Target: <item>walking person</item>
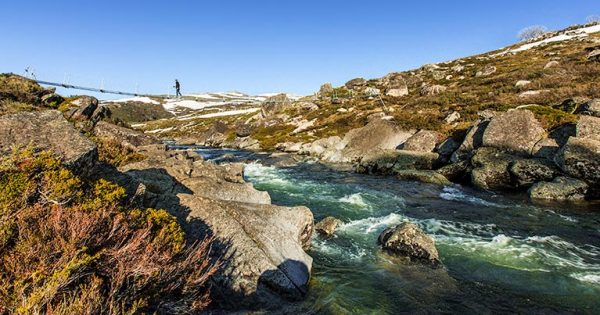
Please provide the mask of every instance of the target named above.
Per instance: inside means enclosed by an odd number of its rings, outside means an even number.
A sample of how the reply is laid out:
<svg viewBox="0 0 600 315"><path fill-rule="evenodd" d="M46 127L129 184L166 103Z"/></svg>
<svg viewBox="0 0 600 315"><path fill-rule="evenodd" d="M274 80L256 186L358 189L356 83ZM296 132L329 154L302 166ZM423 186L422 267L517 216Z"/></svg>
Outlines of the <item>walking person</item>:
<svg viewBox="0 0 600 315"><path fill-rule="evenodd" d="M180 90L180 84L178 80L176 78L175 82L176 96L178 98L182 96Z"/></svg>

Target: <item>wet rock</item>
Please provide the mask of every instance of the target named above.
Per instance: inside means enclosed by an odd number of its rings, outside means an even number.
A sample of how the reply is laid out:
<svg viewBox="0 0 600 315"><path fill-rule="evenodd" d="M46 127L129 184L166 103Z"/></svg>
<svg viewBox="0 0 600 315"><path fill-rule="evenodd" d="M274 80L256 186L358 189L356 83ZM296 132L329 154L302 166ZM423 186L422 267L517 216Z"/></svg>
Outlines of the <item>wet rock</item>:
<svg viewBox="0 0 600 315"><path fill-rule="evenodd" d="M588 190L588 185L583 181L576 179L565 177L557 177L551 182L540 182L533 185L529 191L530 198L535 199L553 200L562 201L575 201L584 200Z"/></svg>
<svg viewBox="0 0 600 315"><path fill-rule="evenodd" d="M560 173L559 169L551 161L544 159L520 159L513 162L509 165L509 173L513 176L513 180L518 187L528 187L537 182L544 181L550 181Z"/></svg>
<svg viewBox="0 0 600 315"><path fill-rule="evenodd" d="M439 154L428 152L420 152L401 150L376 150L367 155L359 161L356 167L357 172L361 173L378 174L394 174L401 170L413 169L422 170L431 170L437 166L439 159Z"/></svg>
<svg viewBox="0 0 600 315"><path fill-rule="evenodd" d="M346 143L342 153L344 161L351 162L355 161L375 151L380 150L396 149L399 145L403 144L406 140L414 134L414 131L409 131L403 130L393 123L385 120L374 120L363 127L352 130L345 135L343 142Z"/></svg>
<svg viewBox="0 0 600 315"><path fill-rule="evenodd" d="M478 121L470 128L465 137L465 138L460 146L453 154L451 158L451 162L456 162L470 159L473 154L474 150L482 146L483 142L483 135L490 121Z"/></svg>
<svg viewBox="0 0 600 315"><path fill-rule="evenodd" d="M584 115L579 117L576 128L576 133L578 138L585 139L589 139L593 140L600 141L600 118L591 116L586 116Z"/></svg>
<svg viewBox="0 0 600 315"><path fill-rule="evenodd" d="M472 170L470 163L471 162L467 160L457 162L453 163L443 166L435 171L439 173L449 180L455 182L461 182L465 180L468 176Z"/></svg>
<svg viewBox="0 0 600 315"><path fill-rule="evenodd" d="M325 236L332 236L334 233L337 227L343 223L342 221L336 218L329 216L331 217L327 217L319 222L315 225L315 231Z"/></svg>
<svg viewBox="0 0 600 315"><path fill-rule="evenodd" d="M406 170L398 170L394 172L395 175L398 179L403 180L412 181L416 181L444 186L447 185L451 185L451 182L444 176L440 173L435 171L427 170L412 170L408 169Z"/></svg>
<svg viewBox="0 0 600 315"><path fill-rule="evenodd" d="M576 111L577 114L588 115L596 117L600 117L600 99L593 99L581 105Z"/></svg>
<svg viewBox="0 0 600 315"><path fill-rule="evenodd" d="M546 134L544 129L539 121L537 120L532 112L528 110L512 110L493 118L483 133L483 146L493 147L509 151L519 155L527 156L531 155L533 148Z"/></svg>
<svg viewBox="0 0 600 315"><path fill-rule="evenodd" d="M442 263L441 262L435 244L435 240L426 234L413 223L405 222L397 226L385 230L379 235L378 242L382 247L383 249L393 253L411 258L413 260L422 262L436 266Z"/></svg>
<svg viewBox="0 0 600 315"><path fill-rule="evenodd" d="M514 189L511 176L508 170L509 164L519 158L495 148L483 147L478 150L471 160L471 164L475 167L471 173L471 180L474 186L486 190L510 190Z"/></svg>
<svg viewBox="0 0 600 315"><path fill-rule="evenodd" d="M53 110L48 111L32 112L22 112L11 115L0 116L0 153L7 154L12 151L13 146L24 148L30 145L39 150L47 150L51 151L61 158L67 167L71 168L75 172L79 174L87 173L97 161L97 152L96 145L77 130L63 116L61 112Z"/></svg>
<svg viewBox="0 0 600 315"><path fill-rule="evenodd" d="M433 131L425 130L420 130L405 141L402 147L403 150L422 152L433 152L440 136L437 132Z"/></svg>
<svg viewBox="0 0 600 315"><path fill-rule="evenodd" d="M566 174L579 179L583 179L591 183L600 184L600 142L592 139L586 139L571 137L568 141L562 148L556 156L555 161Z"/></svg>

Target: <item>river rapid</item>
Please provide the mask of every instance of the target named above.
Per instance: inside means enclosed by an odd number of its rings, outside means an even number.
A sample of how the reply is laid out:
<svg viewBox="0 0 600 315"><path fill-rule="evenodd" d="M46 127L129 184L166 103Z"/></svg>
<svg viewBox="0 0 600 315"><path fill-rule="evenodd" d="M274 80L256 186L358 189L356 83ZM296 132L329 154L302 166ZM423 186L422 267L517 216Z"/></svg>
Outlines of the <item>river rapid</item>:
<svg viewBox="0 0 600 315"><path fill-rule="evenodd" d="M333 216L344 221L331 239L315 235L309 253L314 259L309 295L299 306L302 312L324 314L426 314L449 313L480 314L502 313L557 314L600 314L600 205L534 204L523 196L495 194L457 185L443 187L416 182L402 181L391 177L371 176L339 171L311 162L289 167L270 166L266 155L231 150L199 149L203 156L218 163L222 161L245 161L245 178L259 189L270 193L273 204L289 206L304 205L311 209L317 222L327 216ZM404 221L413 222L434 238L445 268L435 269L403 261L382 252L377 245L377 237L386 228Z"/></svg>

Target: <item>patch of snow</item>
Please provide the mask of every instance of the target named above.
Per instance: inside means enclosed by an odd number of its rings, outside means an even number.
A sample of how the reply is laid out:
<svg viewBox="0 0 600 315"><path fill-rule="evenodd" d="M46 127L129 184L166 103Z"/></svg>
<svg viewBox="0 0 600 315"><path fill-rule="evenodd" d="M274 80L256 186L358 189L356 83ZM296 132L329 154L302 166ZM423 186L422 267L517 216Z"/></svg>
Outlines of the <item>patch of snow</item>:
<svg viewBox="0 0 600 315"><path fill-rule="evenodd" d="M510 50L510 52L519 52L528 50L532 48L536 47L550 43L555 42L570 40L576 38L585 37L589 34L600 32L600 24L591 26L574 30L568 31L564 33L542 40L526 44L514 49Z"/></svg>
<svg viewBox="0 0 600 315"><path fill-rule="evenodd" d="M248 108L250 109L235 110L219 112L200 115L193 117L194 118L209 118L218 117L229 116L238 115L257 112L258 111L260 111L260 108Z"/></svg>
<svg viewBox="0 0 600 315"><path fill-rule="evenodd" d="M105 101L104 103L122 103L137 102L151 104L156 105L160 105L160 102L159 102L148 97L132 97L134 98L129 98Z"/></svg>

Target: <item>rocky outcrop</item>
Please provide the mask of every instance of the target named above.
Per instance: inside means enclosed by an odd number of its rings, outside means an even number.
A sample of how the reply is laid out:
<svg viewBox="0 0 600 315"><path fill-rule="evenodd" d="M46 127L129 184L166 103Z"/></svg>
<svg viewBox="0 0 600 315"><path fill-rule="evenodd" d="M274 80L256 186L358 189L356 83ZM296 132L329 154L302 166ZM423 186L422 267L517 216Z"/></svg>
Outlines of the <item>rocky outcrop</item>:
<svg viewBox="0 0 600 315"><path fill-rule="evenodd" d="M137 147L153 144L160 143L157 139L151 136L135 130L114 125L103 121L99 121L96 125L94 129L94 134L98 137L111 139L115 141L120 143L124 147L129 148L133 150L137 150Z"/></svg>
<svg viewBox="0 0 600 315"><path fill-rule="evenodd" d="M402 147L403 150L422 152L433 152L439 140L440 135L434 131L424 130L420 130L405 141Z"/></svg>
<svg viewBox="0 0 600 315"><path fill-rule="evenodd" d="M591 116L587 116L583 115L579 119L577 123L576 130L576 134L578 138L585 139L589 139L593 140L600 141L600 118Z"/></svg>
<svg viewBox="0 0 600 315"><path fill-rule="evenodd" d="M419 227L412 223L405 222L395 227L389 228L383 231L378 238L378 242L382 247L383 249L398 255L406 256L412 260L422 262L436 266L441 264L440 258L435 245L435 241L429 236L424 233Z"/></svg>
<svg viewBox="0 0 600 315"><path fill-rule="evenodd" d="M571 137L556 156L556 162L565 173L576 178L585 180L596 185L600 184L600 141Z"/></svg>
<svg viewBox="0 0 600 315"><path fill-rule="evenodd" d="M592 51L587 55L587 60L589 61L596 62L600 62L600 49L596 49Z"/></svg>
<svg viewBox="0 0 600 315"><path fill-rule="evenodd" d="M330 216L325 218L316 224L314 228L316 232L317 232L322 235L327 236L332 236L334 233L337 227L343 223L342 221L336 218Z"/></svg>
<svg viewBox="0 0 600 315"><path fill-rule="evenodd" d="M540 182L533 185L529 191L529 194L532 199L554 200L565 201L580 201L584 199L588 191L588 185L583 181L566 177L558 177L551 182Z"/></svg>
<svg viewBox="0 0 600 315"><path fill-rule="evenodd" d="M96 98L89 96L82 96L70 102L72 105L77 106L68 118L70 119L83 121L90 120L93 114L98 107L98 101Z"/></svg>
<svg viewBox="0 0 600 315"><path fill-rule="evenodd" d="M421 95L426 96L432 96L445 92L448 88L442 85L425 85L421 87Z"/></svg>
<svg viewBox="0 0 600 315"><path fill-rule="evenodd" d="M483 133L483 146L487 146L509 151L519 155L527 156L531 155L534 147L546 134L544 129L531 111L527 110L512 110L493 118Z"/></svg>
<svg viewBox="0 0 600 315"><path fill-rule="evenodd" d="M331 83L325 83L320 87L319 94L322 97L330 96L333 94L334 90L334 89Z"/></svg>
<svg viewBox="0 0 600 315"><path fill-rule="evenodd" d="M0 153L4 154L8 154L14 146L23 148L30 145L39 150L48 150L53 152L62 159L67 166L77 173L85 173L97 162L97 152L96 145L74 128L72 124L67 121L59 111L49 110L50 111L32 112L23 112L11 115L0 116Z"/></svg>
<svg viewBox="0 0 600 315"><path fill-rule="evenodd" d="M355 78L345 83L345 87L350 90L358 89L367 85L367 81L363 78Z"/></svg>
<svg viewBox="0 0 600 315"><path fill-rule="evenodd" d="M287 94L283 93L267 98L261 105L261 112L264 117L270 117L284 110L292 107L292 102L287 96Z"/></svg>

